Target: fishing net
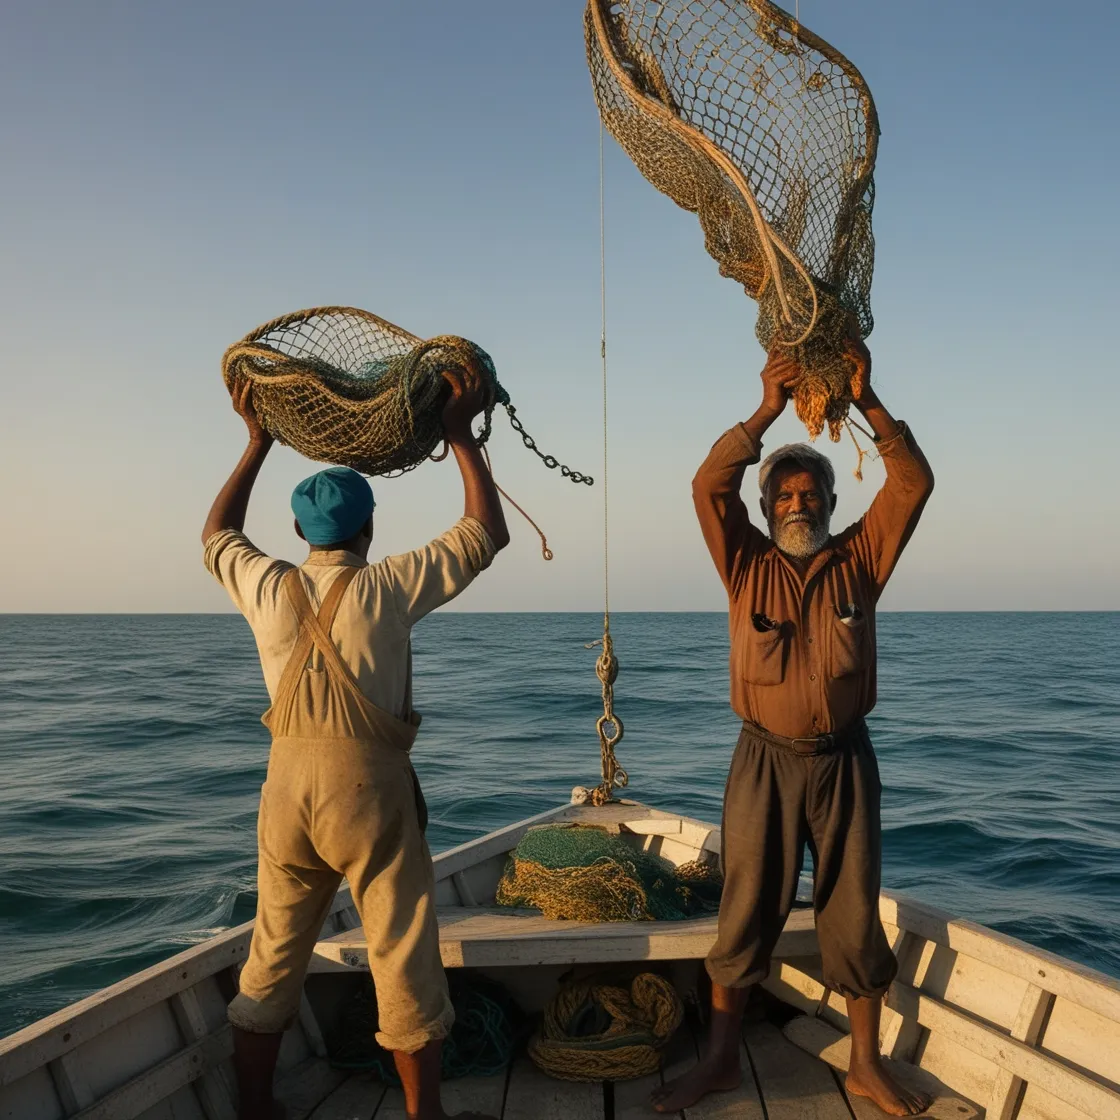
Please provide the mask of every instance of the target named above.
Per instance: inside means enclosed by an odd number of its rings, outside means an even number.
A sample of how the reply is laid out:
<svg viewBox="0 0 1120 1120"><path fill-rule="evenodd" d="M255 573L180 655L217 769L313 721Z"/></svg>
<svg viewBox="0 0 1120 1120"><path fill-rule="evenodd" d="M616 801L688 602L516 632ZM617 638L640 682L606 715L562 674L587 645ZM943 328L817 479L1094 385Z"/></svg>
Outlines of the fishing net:
<svg viewBox="0 0 1120 1120"><path fill-rule="evenodd" d="M619 834L591 825L551 825L529 829L510 856L496 892L496 903L501 906L538 908L548 919L596 922L656 920L681 920L718 909L723 880L717 869L698 861L675 867L667 861L627 843Z"/></svg>
<svg viewBox="0 0 1120 1120"><path fill-rule="evenodd" d="M526 446L572 481L592 485L593 479L541 452L523 426L488 354L472 342L455 336L441 336L424 341L397 326L361 309L323 306L286 315L261 326L225 352L222 373L228 389L247 378L253 384L253 401L262 424L275 438L313 460L348 466L367 475L396 475L413 469L432 455L444 440L441 413L450 391L442 371L461 371L471 361L482 370L490 391L478 440L481 446L490 437L493 408L501 404Z"/></svg>
<svg viewBox="0 0 1120 1120"><path fill-rule="evenodd" d="M627 987L586 980L565 983L546 1008L540 1030L529 1040L528 1053L535 1064L553 1077L575 1081L626 1080L651 1074L660 1067L663 1049L683 1020L683 1003L669 981L653 973L639 973Z"/></svg>
<svg viewBox="0 0 1120 1120"><path fill-rule="evenodd" d="M832 439L838 439L852 399L859 391L857 366L845 356L845 343L854 333L865 338L873 328L870 299L874 252L871 218L874 198L873 174L879 131L872 95L858 70L841 54L768 0L588 0L585 28L589 68L602 122L656 188L699 217L708 251L724 275L737 281L759 305L756 336L768 351L778 344L793 348L804 374L793 395L797 414L815 439L827 423Z"/></svg>
<svg viewBox="0 0 1120 1120"><path fill-rule="evenodd" d="M441 1049L441 1080L469 1076L493 1076L504 1072L518 1046L528 1033L528 1019L501 985L483 976L455 971L448 975L450 994L455 1013L455 1021ZM370 1071L382 1082L400 1085L391 1053L383 1049L374 1039L379 1020L375 990L371 979L366 977L341 1007L335 1026L326 1041L331 1064L340 1069Z"/></svg>

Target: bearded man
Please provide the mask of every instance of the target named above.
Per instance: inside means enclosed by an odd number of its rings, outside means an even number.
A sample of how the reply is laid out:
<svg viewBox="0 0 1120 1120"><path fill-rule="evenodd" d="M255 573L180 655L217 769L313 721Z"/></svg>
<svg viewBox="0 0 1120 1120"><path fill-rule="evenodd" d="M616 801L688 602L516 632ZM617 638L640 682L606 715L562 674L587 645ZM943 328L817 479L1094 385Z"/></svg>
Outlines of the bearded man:
<svg viewBox="0 0 1120 1120"><path fill-rule="evenodd" d="M879 772L864 719L876 702L875 606L934 486L929 465L903 423L894 421L870 387L870 355L863 343L851 342L848 355L860 368L863 390L855 404L872 427L887 479L864 517L835 537L829 532L836 501L830 461L805 443L780 447L760 467L761 509L771 536L751 524L740 491L746 468L759 461L763 435L783 411L802 373L787 352L773 352L762 374L764 395L757 413L719 438L693 481L694 504L707 545L729 595L732 706L744 721L726 786L722 823L722 859L725 881L717 939L705 964L712 981L711 1033L706 1054L695 1068L653 1095L658 1112L678 1112L708 1093L738 1086L740 1029L749 989L767 976L773 951L795 899L806 843L814 861L814 905L825 986L846 996L852 1042L847 1087L893 1115L914 1115L928 1107L929 1099L896 1085L880 1061L878 1034L882 999L898 968L878 916L881 844Z"/></svg>

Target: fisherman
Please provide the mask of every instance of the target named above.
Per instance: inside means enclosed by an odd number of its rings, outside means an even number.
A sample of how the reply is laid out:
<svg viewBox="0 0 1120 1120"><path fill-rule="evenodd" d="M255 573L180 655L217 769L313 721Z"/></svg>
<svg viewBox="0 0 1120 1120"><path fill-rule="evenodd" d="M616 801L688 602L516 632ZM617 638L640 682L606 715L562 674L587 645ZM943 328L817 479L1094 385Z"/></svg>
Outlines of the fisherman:
<svg viewBox="0 0 1120 1120"><path fill-rule="evenodd" d="M652 1103L660 1112L677 1113L711 1091L727 1091L740 1084L739 1036L749 990L768 975L771 956L795 900L806 842L814 860L813 899L825 986L844 995L851 1027L851 1056L846 1088L893 1115L915 1115L928 1107L929 1099L899 1086L884 1069L877 1044L882 999L898 968L877 913L881 870L880 777L864 718L876 702L875 606L933 488L933 473L905 424L894 420L870 387L871 358L863 342L851 341L847 350L864 387L855 403L871 426L886 472L886 481L863 518L837 536L829 535L836 499L831 461L806 444L783 445L759 468L760 504L770 538L750 522L740 491L746 468L759 461L763 435L783 411L802 373L788 351L774 350L762 372L763 401L754 415L719 438L693 481L694 502L704 537L729 596L732 706L744 722L730 768L722 816L722 860L725 880L717 937L705 964L713 985L710 1036L705 1056L691 1071L655 1092Z"/></svg>
<svg viewBox="0 0 1120 1120"><path fill-rule="evenodd" d="M412 708L410 630L416 622L463 591L509 541L500 499L470 428L487 401L483 374L475 367L443 374L451 390L442 414L444 433L461 472L465 493L465 515L447 532L417 551L368 564L375 501L367 480L349 468L326 469L298 484L291 498L296 532L311 552L299 568L256 550L242 531L253 485L273 441L257 418L249 382L234 387L234 406L249 430L249 446L212 506L202 534L207 569L222 583L253 629L272 706L263 718L273 737L258 821L258 907L250 950L230 1012L241 1120L270 1120L283 1113L273 1101L272 1084L281 1038L298 1014L306 968L337 889L345 877L362 921L378 1004L378 1042L393 1054L410 1119L445 1119L440 1096L440 1050L454 1017L440 956L431 858L424 836L427 811L408 755L421 720Z"/></svg>

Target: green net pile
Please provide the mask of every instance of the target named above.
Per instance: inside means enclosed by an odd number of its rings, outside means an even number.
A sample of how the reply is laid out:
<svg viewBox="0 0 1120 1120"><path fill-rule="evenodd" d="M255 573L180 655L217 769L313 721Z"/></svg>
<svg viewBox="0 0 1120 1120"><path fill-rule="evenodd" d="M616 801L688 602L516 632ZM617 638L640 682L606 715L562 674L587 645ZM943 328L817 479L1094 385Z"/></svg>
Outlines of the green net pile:
<svg viewBox="0 0 1120 1120"><path fill-rule="evenodd" d="M739 282L759 305L756 333L764 348L791 346L805 373L793 397L798 414L814 438L826 425L837 440L854 393L859 370L844 355L849 332L867 336L873 327L870 303L874 250L871 220L879 129L875 107L866 82L851 61L770 0L588 0L585 23L588 62L601 119L649 182L700 219L706 247L724 275Z"/></svg>
<svg viewBox="0 0 1120 1120"><path fill-rule="evenodd" d="M246 380L252 383L254 404L263 426L278 440L311 459L349 467L368 475L394 476L413 469L434 454L443 442L442 410L450 392L443 371L461 371L469 364L480 370L489 392L478 442L482 446L490 436L492 412L501 405L524 444L550 468L559 468L566 478L591 485L594 480L541 452L524 428L488 354L474 343L454 335L423 340L390 322L359 308L331 306L298 311L267 322L227 349L221 370L228 389Z"/></svg>
<svg viewBox="0 0 1120 1120"><path fill-rule="evenodd" d="M495 895L498 906L539 908L546 918L594 922L660 920L681 920L718 909L723 879L716 869L699 861L675 867L669 862L629 844L619 835L600 827L581 825L557 825L537 827L528 831L511 854Z"/></svg>

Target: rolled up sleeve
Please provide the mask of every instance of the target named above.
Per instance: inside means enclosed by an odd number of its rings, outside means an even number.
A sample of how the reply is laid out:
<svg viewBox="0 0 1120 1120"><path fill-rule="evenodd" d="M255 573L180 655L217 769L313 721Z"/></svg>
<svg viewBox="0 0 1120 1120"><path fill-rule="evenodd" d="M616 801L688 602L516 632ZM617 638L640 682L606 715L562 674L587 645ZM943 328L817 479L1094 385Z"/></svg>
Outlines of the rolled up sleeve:
<svg viewBox="0 0 1120 1120"><path fill-rule="evenodd" d="M871 575L877 594L881 594L902 552L911 538L934 486L934 478L929 463L906 425L900 423L900 434L884 443L880 453L886 472L886 481L857 527L852 543Z"/></svg>
<svg viewBox="0 0 1120 1120"><path fill-rule="evenodd" d="M460 594L482 570L490 566L496 553L492 540L481 522L471 517L464 517L449 530L420 549L385 560L391 576L397 607L403 621L410 626Z"/></svg>
<svg viewBox="0 0 1120 1120"><path fill-rule="evenodd" d="M252 623L266 605L274 604L279 595L282 579L291 564L268 556L255 547L243 533L225 528L210 536L204 546L204 565L210 573L226 590L237 609Z"/></svg>
<svg viewBox="0 0 1120 1120"><path fill-rule="evenodd" d="M728 591L734 596L740 575L751 556L767 539L752 525L740 493L746 468L760 460L761 447L740 423L726 432L714 445L694 478L692 487L695 511L706 543L720 577Z"/></svg>

